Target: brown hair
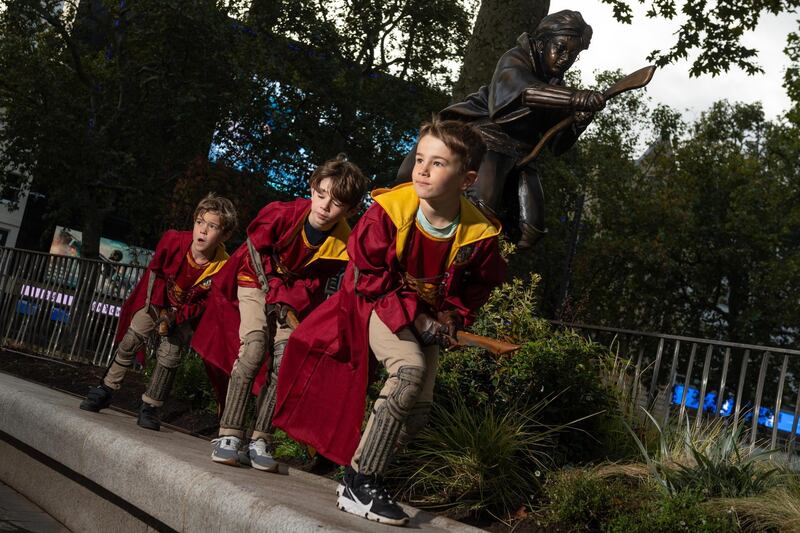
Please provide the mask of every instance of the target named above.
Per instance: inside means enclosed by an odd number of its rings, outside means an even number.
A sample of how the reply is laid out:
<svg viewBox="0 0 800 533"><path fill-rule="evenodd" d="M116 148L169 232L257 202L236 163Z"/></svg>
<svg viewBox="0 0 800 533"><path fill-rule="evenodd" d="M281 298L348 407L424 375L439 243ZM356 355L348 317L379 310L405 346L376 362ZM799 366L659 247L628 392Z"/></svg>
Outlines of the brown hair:
<svg viewBox="0 0 800 533"><path fill-rule="evenodd" d="M440 140L453 153L459 157L463 173L470 171L478 171L482 160L487 150L486 145L477 129L466 123L455 120L441 120L434 116L433 121L423 123L420 129L419 140L425 136L430 135Z"/></svg>
<svg viewBox="0 0 800 533"><path fill-rule="evenodd" d="M235 230L238 224L238 216L234 204L228 199L211 192L199 202L194 212L194 221L208 212L216 213L220 218L220 222L222 233L228 236Z"/></svg>
<svg viewBox="0 0 800 533"><path fill-rule="evenodd" d="M368 180L357 165L349 161L346 155L341 153L334 158L328 160L314 170L309 180L309 184L312 189L318 189L321 182L327 178L331 178L330 193L335 200L352 208L357 207L366 193L369 185Z"/></svg>

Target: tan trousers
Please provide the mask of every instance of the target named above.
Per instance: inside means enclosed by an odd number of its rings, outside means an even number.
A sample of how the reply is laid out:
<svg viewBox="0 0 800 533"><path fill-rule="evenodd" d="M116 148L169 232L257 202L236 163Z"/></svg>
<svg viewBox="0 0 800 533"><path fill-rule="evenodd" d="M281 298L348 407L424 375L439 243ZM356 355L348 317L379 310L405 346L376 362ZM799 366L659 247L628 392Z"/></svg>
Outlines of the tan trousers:
<svg viewBox="0 0 800 533"><path fill-rule="evenodd" d="M252 382L265 361L266 353L263 344L253 343L253 333L263 333L262 339L266 338L267 323L265 299L265 292L259 288L238 287L237 292L239 303L240 323L239 330L240 346L238 356L231 372L231 378L229 382L228 399L222 419L219 435L243 438L244 434L244 425L243 416L246 408L240 404L246 404L249 398ZM285 343L292 331L288 328L279 326L275 333L273 344ZM231 412L232 408L238 411L235 415ZM231 390L232 386L241 390ZM229 399L236 399L240 401L233 402Z"/></svg>
<svg viewBox="0 0 800 533"><path fill-rule="evenodd" d="M110 389L115 390L119 389L127 371L133 364L135 353L140 350L155 327L154 316L158 315L158 311L151 307L151 312L145 306L133 315L129 328L116 350L114 359L109 367L102 383Z"/></svg>
<svg viewBox="0 0 800 533"><path fill-rule="evenodd" d="M405 367L414 367L422 370L423 376L422 386L411 413L405 423L406 427L400 438L406 441L421 429L420 425L411 423L416 411L420 412L425 421L432 401L436 374L438 366L439 350L438 345L422 346L409 328L404 328L395 335L384 323L373 310L369 323L369 344L377 360L386 368L389 375L373 407L372 412L350 465L358 472L363 450L373 425L376 411L395 391L399 383L397 374L399 369Z"/></svg>

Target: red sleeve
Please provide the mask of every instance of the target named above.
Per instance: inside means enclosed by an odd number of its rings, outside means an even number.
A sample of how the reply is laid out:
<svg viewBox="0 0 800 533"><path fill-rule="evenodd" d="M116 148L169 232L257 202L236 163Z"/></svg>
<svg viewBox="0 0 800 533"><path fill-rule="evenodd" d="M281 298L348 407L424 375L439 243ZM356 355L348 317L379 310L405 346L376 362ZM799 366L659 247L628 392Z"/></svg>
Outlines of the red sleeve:
<svg viewBox="0 0 800 533"><path fill-rule="evenodd" d="M396 227L379 204L374 204L357 223L348 242L348 252L355 271L355 292L360 296L375 303L375 310L383 322L395 333L412 322L417 315L419 302L417 294L412 290L403 289L402 279L396 254Z"/></svg>
<svg viewBox="0 0 800 533"><path fill-rule="evenodd" d="M166 280L163 269L170 255L173 251L172 249L178 240L178 232L173 230L169 230L162 236L157 245L152 259L148 265L148 275L153 276L154 280L151 295L151 304L160 307L165 306L168 301Z"/></svg>
<svg viewBox="0 0 800 533"><path fill-rule="evenodd" d="M444 308L454 308L463 319L465 327L469 325L475 320L475 315L482 305L487 301L492 290L506 280L507 265L499 250L499 241L497 237L481 242L475 253L476 260L474 265L470 265L467 269L469 273L465 273L466 279L461 280L460 289L457 294L452 294L445 299Z"/></svg>
<svg viewBox="0 0 800 533"><path fill-rule="evenodd" d="M272 249L287 232L291 230L294 222L295 209L293 203L272 202L261 209L256 217L252 220L247 229L247 236L260 254L267 255L272 254Z"/></svg>

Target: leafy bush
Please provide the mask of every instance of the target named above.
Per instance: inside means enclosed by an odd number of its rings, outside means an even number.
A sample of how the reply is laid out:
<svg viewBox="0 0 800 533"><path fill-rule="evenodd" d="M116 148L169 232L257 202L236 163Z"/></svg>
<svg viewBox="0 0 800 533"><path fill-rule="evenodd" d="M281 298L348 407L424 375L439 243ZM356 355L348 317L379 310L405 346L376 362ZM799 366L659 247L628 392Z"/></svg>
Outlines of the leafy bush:
<svg viewBox="0 0 800 533"><path fill-rule="evenodd" d="M431 424L418 435L407 452L399 458L398 466L390 472L388 479L400 485L404 499L417 506L429 508L448 509L456 515L483 509L500 516L508 515L538 492L540 478L551 462L550 454L554 434L559 428L546 427L537 421L543 409L549 408L546 401L520 409L513 408L500 411L486 404L475 406L455 399L451 407L434 406Z"/></svg>
<svg viewBox="0 0 800 533"><path fill-rule="evenodd" d="M527 284L518 278L495 290L478 316L473 328L475 333L523 344L519 352L503 357L495 357L475 348L445 353L441 358L436 387L437 402L455 399L477 406L490 406L498 412L513 408L549 401L549 407L541 413L539 422L547 425L561 426L605 410L608 415L589 418L576 426L585 433L569 429L560 442L562 460L575 461L592 459L605 453L602 444L607 424L606 417L615 416L614 397L599 377L602 366L611 355L604 347L586 340L573 331L555 330L545 321L535 317L535 292L539 277L533 274Z"/></svg>
<svg viewBox="0 0 800 533"><path fill-rule="evenodd" d="M654 484L632 478L600 476L598 469L586 470L568 470L557 473L544 487L548 502L538 514L543 525L559 531L599 531L618 533L669 533L677 531L696 532L728 532L737 530L730 516L704 504L702 496L691 492L670 495L662 494Z"/></svg>

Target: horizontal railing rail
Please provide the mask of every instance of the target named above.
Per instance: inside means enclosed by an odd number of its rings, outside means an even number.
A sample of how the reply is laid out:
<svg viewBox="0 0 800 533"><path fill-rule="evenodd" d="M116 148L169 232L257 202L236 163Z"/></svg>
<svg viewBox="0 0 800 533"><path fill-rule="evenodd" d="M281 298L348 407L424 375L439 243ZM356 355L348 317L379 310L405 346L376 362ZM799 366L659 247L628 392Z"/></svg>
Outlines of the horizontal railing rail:
<svg viewBox="0 0 800 533"><path fill-rule="evenodd" d="M637 331L611 327L551 321L554 326L573 329L594 341L604 344L631 362L635 384L643 388L653 410L665 424L674 416L682 417L689 412L694 416L694 423L700 425L705 418L725 418L736 427L747 423L751 447L762 441L772 448L787 446L790 451L796 451L800 413L800 350L659 333Z"/></svg>

